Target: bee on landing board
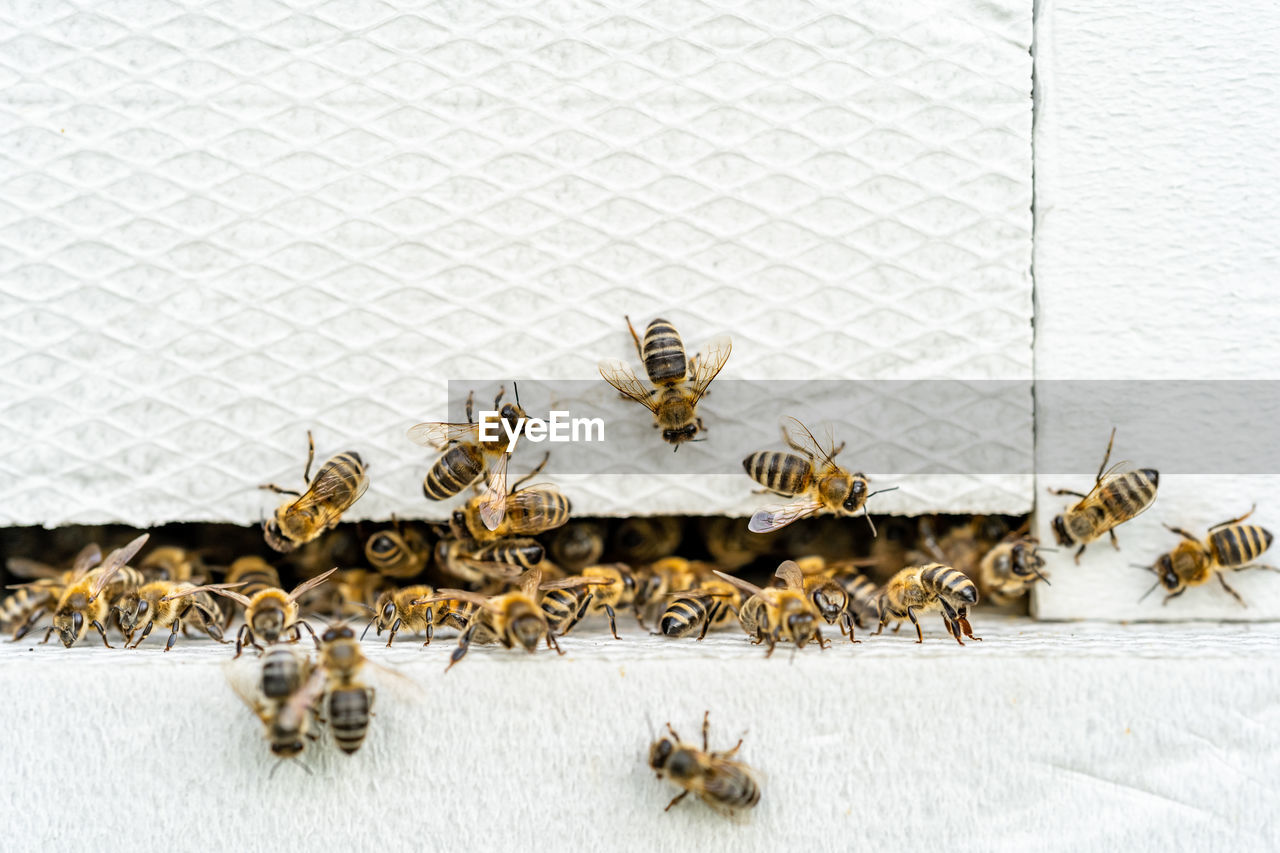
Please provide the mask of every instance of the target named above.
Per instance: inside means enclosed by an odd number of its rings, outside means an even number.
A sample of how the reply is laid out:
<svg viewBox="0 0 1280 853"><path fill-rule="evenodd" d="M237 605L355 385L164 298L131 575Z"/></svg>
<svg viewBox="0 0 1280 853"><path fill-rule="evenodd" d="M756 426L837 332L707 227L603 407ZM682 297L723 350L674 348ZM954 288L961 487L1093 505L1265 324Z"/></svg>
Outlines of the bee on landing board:
<svg viewBox="0 0 1280 853"><path fill-rule="evenodd" d="M697 404L706 394L710 384L728 360L732 347L731 339L725 335L714 339L703 353L688 361L682 339L670 322L660 318L651 321L646 329L643 344L627 316L627 325L652 388L646 387L622 359L611 358L600 360L598 367L601 376L625 397L645 406L655 417L655 428L660 428L663 440L678 448L682 443L695 440L696 434L706 429L697 413Z"/></svg>
<svg viewBox="0 0 1280 853"><path fill-rule="evenodd" d="M875 536L875 526L869 515L867 501L871 496L898 488L894 487L871 492L868 478L860 473L851 473L836 463L835 458L844 448L844 442L837 446L831 440L824 449L805 426L795 418L785 417L782 421L782 433L785 444L800 455L783 451L759 451L745 458L742 463L747 474L767 491L796 500L787 504L763 508L752 516L749 527L752 532L763 533L780 529L800 519L822 512L850 517L861 510Z"/></svg>
<svg viewBox="0 0 1280 853"><path fill-rule="evenodd" d="M409 429L408 436L413 442L442 451L423 481L423 494L432 501L447 500L477 482L487 471L489 476L478 510L484 524L491 530L496 529L503 519L507 494L507 470L516 432L527 415L519 403L517 390L515 403L501 404L505 389L499 389L493 407L502 423L497 425L497 437L490 441L481 440L480 425L474 423L474 392L468 396L466 403L467 423L430 422L417 424Z"/></svg>
<svg viewBox="0 0 1280 853"><path fill-rule="evenodd" d="M564 636L588 613L603 611L607 616L613 638L618 639L615 608L634 606L636 579L625 563L584 567L578 577L558 580L542 584L540 588L545 592L540 605L557 636Z"/></svg>
<svg viewBox="0 0 1280 853"><path fill-rule="evenodd" d="M228 680L235 693L259 720L272 754L282 759L296 759L303 751L307 741L317 740L320 734L315 730L320 704L326 685L326 673L322 668L312 665L305 655L293 649L273 649L261 659L259 687L252 689L240 682L233 671L228 671Z"/></svg>
<svg viewBox="0 0 1280 853"><path fill-rule="evenodd" d="M1037 580L1049 584L1047 576L1041 571L1046 562L1039 554L1039 540L1020 532L1013 532L984 554L979 564L977 580L983 596L992 603L998 605L1010 604L1025 595Z"/></svg>
<svg viewBox="0 0 1280 853"><path fill-rule="evenodd" d="M309 451L304 471L304 482L309 485L303 493L266 483L260 487L277 493L296 496L295 500L285 502L276 509L272 519L264 523L264 537L268 545L278 552L290 552L336 526L342 516L367 490L369 482L365 466L359 454L349 451L338 454L324 463L312 480L311 471L315 450L312 435L308 430Z"/></svg>
<svg viewBox="0 0 1280 853"><path fill-rule="evenodd" d="M780 640L790 640L800 649L813 640L824 650L831 642L823 639L819 625L821 618L814 609L809 597L806 593L803 573L795 562L788 560L780 564L775 574L784 583L783 587L760 588L741 579L718 570L714 572L720 579L736 586L749 596L739 610L739 619L746 633L753 638L755 644L766 643L768 648L766 657L771 656Z"/></svg>
<svg viewBox="0 0 1280 853"><path fill-rule="evenodd" d="M697 633L696 640L701 641L712 627L719 627L738 617L741 606L746 597L742 588L713 576L700 579L699 585L690 589L668 593L669 601L658 620L659 631L664 635L673 638L683 638Z"/></svg>
<svg viewBox="0 0 1280 853"><path fill-rule="evenodd" d="M731 750L715 752L709 750L709 711L704 714L701 749L684 742L670 724L666 724L670 737L662 737L653 741L650 746L648 763L660 779L664 778L682 790L667 805L663 811L668 811L691 793L695 795L715 811L730 817L737 811L753 809L761 798L760 787L748 766L734 758L743 744L741 738Z"/></svg>
<svg viewBox="0 0 1280 853"><path fill-rule="evenodd" d="M369 725L376 694L375 689L360 681L360 674L366 663L366 659L351 627L344 624L327 627L321 638L320 665L326 679L322 707L339 749L349 755L354 754L364 742Z"/></svg>
<svg viewBox="0 0 1280 853"><path fill-rule="evenodd" d="M171 629L164 650L169 651L176 642L179 632L188 626L198 629L219 642L224 642L222 635L223 612L211 593L212 588L226 588L222 585L207 587L205 591L195 592L192 583L156 580L124 593L113 606L120 629L126 634L126 647L136 649L156 627ZM140 626L142 632L135 643L127 645Z"/></svg>
<svg viewBox="0 0 1280 853"><path fill-rule="evenodd" d="M1243 606L1247 606L1242 598L1226 581L1224 573L1228 571L1241 571L1255 568L1276 571L1280 570L1273 566L1252 564L1271 546L1273 535L1261 526L1242 524L1254 511L1256 505L1243 516L1220 523L1210 528L1206 539L1201 541L1183 528L1165 526L1183 538L1172 551L1160 556L1153 566L1146 567L1157 575L1157 582L1143 597L1144 598L1161 585L1167 591L1162 604L1182 594L1188 587L1202 584L1216 576L1223 588Z"/></svg>
<svg viewBox="0 0 1280 853"><path fill-rule="evenodd" d="M37 561L19 557L8 558L6 565L9 572L17 576L32 579L25 583L9 585L13 592L0 601L0 625L6 631L13 627L14 633L12 639L15 643L30 632L44 615L56 606L66 588L73 578L79 578L101 562L102 556L98 544L89 544L77 554L70 569L62 570Z"/></svg>
<svg viewBox="0 0 1280 853"><path fill-rule="evenodd" d="M1104 458L1096 476L1094 486L1087 495L1072 490L1050 489L1050 494L1080 496L1080 501L1052 520L1052 527L1058 544L1066 548L1079 542L1080 547L1075 554L1076 564L1088 544L1108 533L1115 548L1120 548L1113 528L1143 513L1155 500L1160 473L1154 469L1135 469L1125 461L1107 469L1116 431L1113 427Z"/></svg>
<svg viewBox="0 0 1280 853"><path fill-rule="evenodd" d="M917 643L922 643L923 637L917 614L934 610L941 610L947 630L959 644L964 645L961 634L973 640L981 639L974 636L967 618L967 609L978 602L978 592L975 584L963 573L944 565L934 563L902 570L889 581L879 598L879 624L875 635L879 635L890 620L896 620L895 633L904 621L909 619L917 631Z"/></svg>
<svg viewBox="0 0 1280 853"><path fill-rule="evenodd" d="M105 633L105 624L114 604L124 593L141 585L144 581L141 573L127 564L148 540L150 534L142 534L123 547L110 552L100 565L70 578L59 599L49 628L42 643L47 642L56 630L63 645L68 648L84 637L89 627L96 629L107 647L111 648Z"/></svg>

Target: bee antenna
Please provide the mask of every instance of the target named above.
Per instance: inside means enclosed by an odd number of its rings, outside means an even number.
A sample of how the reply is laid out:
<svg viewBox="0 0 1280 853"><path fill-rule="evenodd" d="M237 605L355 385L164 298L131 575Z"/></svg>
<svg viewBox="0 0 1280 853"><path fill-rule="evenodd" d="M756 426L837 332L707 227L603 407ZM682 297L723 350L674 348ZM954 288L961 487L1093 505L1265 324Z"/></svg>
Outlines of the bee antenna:
<svg viewBox="0 0 1280 853"><path fill-rule="evenodd" d="M1145 564L1139 564L1131 563L1129 567L1139 568L1146 571L1150 571L1154 572L1155 570L1153 566Z"/></svg>
<svg viewBox="0 0 1280 853"><path fill-rule="evenodd" d="M1036 567L1032 566L1031 570L1035 577L1042 581L1047 585L1051 585L1047 577L1042 574Z"/></svg>
<svg viewBox="0 0 1280 853"><path fill-rule="evenodd" d="M1036 550L1051 553L1056 553L1061 550L1055 547L1051 547L1037 546Z"/></svg>
<svg viewBox="0 0 1280 853"><path fill-rule="evenodd" d="M360 636L360 640L363 641L369 629L377 620L377 614L375 613Z"/></svg>
<svg viewBox="0 0 1280 853"><path fill-rule="evenodd" d="M516 400L517 406L521 406L518 389L518 383L513 380L513 392Z"/></svg>
<svg viewBox="0 0 1280 853"><path fill-rule="evenodd" d="M894 486L876 490L870 493L866 496L866 500L877 494L900 489L898 486Z"/></svg>
<svg viewBox="0 0 1280 853"><path fill-rule="evenodd" d="M1143 595L1138 601L1140 602L1144 600L1161 584L1158 578L1157 580Z"/></svg>

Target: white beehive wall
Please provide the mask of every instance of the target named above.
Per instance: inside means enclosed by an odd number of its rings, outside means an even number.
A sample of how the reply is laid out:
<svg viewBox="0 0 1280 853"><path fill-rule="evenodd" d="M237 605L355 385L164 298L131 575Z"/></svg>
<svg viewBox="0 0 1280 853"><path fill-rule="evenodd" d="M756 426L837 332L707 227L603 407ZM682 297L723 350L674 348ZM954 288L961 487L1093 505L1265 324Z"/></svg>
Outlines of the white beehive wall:
<svg viewBox="0 0 1280 853"><path fill-rule="evenodd" d="M1280 255L1280 151L1277 147L1280 92L1259 82L1280 74L1280 7L1268 2L1203 4L1185 0L1117 12L1115 3L1091 0L1081 3L1043 5L1037 20L1037 74L1040 91L1036 136L1036 379L1270 379L1280 375L1280 302L1276 297L1276 260ZM1076 568L1067 551L1050 556L1052 587L1037 587L1035 612L1043 618L1236 619L1280 618L1280 576L1265 572L1234 573L1227 580L1250 604L1244 609L1214 582L1188 591L1164 607L1159 592L1138 603L1155 577L1129 565L1150 562L1177 543L1162 521L1202 534L1207 526L1260 507L1252 520L1280 534L1280 472L1261 470L1249 477L1205 470L1162 475L1157 501L1146 514L1116 530L1123 550L1115 552L1106 540L1091 546ZM1039 476L1036 490L1040 536L1052 542L1049 520L1073 499L1046 495L1047 486L1088 490L1112 421L1101 406L1095 413L1096 450L1079 462L1083 477ZM1142 455L1148 434L1118 435L1117 458L1160 467ZM1049 442L1068 439L1064 425L1037 411L1037 443L1041 459ZM1212 410L1204 405L1196 412L1162 412L1170 431L1185 417L1197 428L1212 420ZM1274 440L1274 419L1269 409L1261 414L1256 438L1261 456ZM1280 555L1269 553L1264 561L1279 564ZM1237 425L1219 424L1225 434Z"/></svg>
<svg viewBox="0 0 1280 853"><path fill-rule="evenodd" d="M373 486L350 518L441 515L419 495L428 456L403 438L410 423L443 416L446 379L593 378L598 357L629 354L621 317L669 316L694 347L723 330L737 336L726 378L1031 378L1029 2L948 0L932 3L444 3L211 4L126 0L99 8L55 2L0 7L0 400L0 474L7 482L0 524L194 520L254 522L269 503L253 487L300 476L305 430L314 427L320 454L356 448L370 464ZM635 485L636 501L585 479L571 494L580 513L748 511L749 481L716 491L692 479ZM975 480L926 482L885 496L878 510L1028 510L1029 477L987 485Z"/></svg>

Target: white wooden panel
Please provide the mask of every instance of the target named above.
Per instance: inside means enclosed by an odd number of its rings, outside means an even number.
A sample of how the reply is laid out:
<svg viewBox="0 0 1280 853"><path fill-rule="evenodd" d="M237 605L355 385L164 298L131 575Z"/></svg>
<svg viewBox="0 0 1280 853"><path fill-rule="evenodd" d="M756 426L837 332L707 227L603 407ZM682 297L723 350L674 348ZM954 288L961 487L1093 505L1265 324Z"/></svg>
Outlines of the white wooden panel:
<svg viewBox="0 0 1280 853"><path fill-rule="evenodd" d="M1094 0L1040 3L1037 21L1036 234L1036 379L1267 379L1280 375L1280 307L1275 284L1280 247L1280 92L1270 81L1280 75L1280 7L1264 0L1208 4L1183 0L1157 4ZM1149 561L1174 543L1160 521L1196 529L1240 514L1257 501L1259 523L1280 531L1280 471L1260 468L1253 477L1203 469L1164 474L1156 504L1147 514L1118 530L1124 551L1114 555L1106 542L1091 547L1078 570L1065 553L1050 557L1053 586L1036 590L1036 613L1051 618L1275 618L1280 615L1280 575L1235 576L1230 580L1251 603L1245 611L1217 587L1192 590L1164 608L1156 596L1137 604L1151 577L1127 566L1130 562ZM1088 487L1096 460L1082 458L1073 483L1058 475L1038 477L1037 500L1041 537L1051 541L1047 522L1067 500L1045 495L1045 487ZM1037 412L1038 471L1058 425ZM1122 457L1142 462L1142 435L1121 435ZM1260 453L1273 443L1274 421L1257 429ZM1111 420L1100 410L1096 427L1099 457ZM1167 411L1170 430L1187 413Z"/></svg>

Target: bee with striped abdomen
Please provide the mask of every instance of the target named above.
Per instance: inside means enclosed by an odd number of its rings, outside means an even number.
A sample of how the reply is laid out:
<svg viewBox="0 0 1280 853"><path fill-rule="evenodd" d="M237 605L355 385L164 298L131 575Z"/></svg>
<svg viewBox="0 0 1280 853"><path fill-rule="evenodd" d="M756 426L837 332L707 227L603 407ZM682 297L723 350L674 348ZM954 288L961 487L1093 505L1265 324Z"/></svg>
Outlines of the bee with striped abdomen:
<svg viewBox="0 0 1280 853"><path fill-rule="evenodd" d="M861 510L875 536L875 526L870 518L866 501L874 495L897 487L871 492L868 478L860 473L851 473L834 461L845 444L821 447L810 431L795 418L785 417L782 422L783 441L797 454L780 451L759 451L745 458L742 463L748 475L768 491L797 500L787 504L763 508L752 516L749 527L752 532L763 533L779 529L800 519L822 512L849 517Z"/></svg>
<svg viewBox="0 0 1280 853"><path fill-rule="evenodd" d="M717 812L731 816L735 811L754 808L760 800L760 787L747 765L734 759L742 744L741 738L732 749L722 752L711 752L708 745L709 711L704 715L701 749L683 742L670 723L666 724L670 737L663 737L651 743L648 762L659 778L665 778L683 790L666 805L665 812L692 793Z"/></svg>
<svg viewBox="0 0 1280 853"><path fill-rule="evenodd" d="M367 661L349 625L339 624L326 629L321 639L320 668L325 673L325 692L322 704L328 723L340 750L349 755L354 754L365 741L376 694L374 689L358 679Z"/></svg>
<svg viewBox="0 0 1280 853"><path fill-rule="evenodd" d="M13 641L18 641L33 629L46 612L55 606L72 578L79 578L102 561L99 545L91 544L84 547L77 555L70 569L61 570L43 563L25 558L10 557L6 564L8 571L16 576L33 579L25 583L9 586L15 591L0 601L0 625L5 630L14 629Z"/></svg>
<svg viewBox="0 0 1280 853"><path fill-rule="evenodd" d="M444 573L458 578L477 587L489 585L492 580L511 580L521 572L541 565L545 555L544 547L536 540L526 537L514 537L481 544L468 538L442 539L436 544L436 565Z"/></svg>
<svg viewBox="0 0 1280 853"><path fill-rule="evenodd" d="M83 637L90 626L96 629L107 647L111 648L105 633L105 623L115 602L127 591L141 585L145 580L137 570L127 565L149 538L149 534L142 534L123 547L110 552L99 566L70 578L58 601L52 623L42 642L47 642L53 632L57 632L63 645L68 648Z"/></svg>
<svg viewBox="0 0 1280 853"><path fill-rule="evenodd" d="M163 581L201 583L207 581L208 571L203 559L198 552L180 547L162 546L150 550L144 558L139 561L137 568L149 581Z"/></svg>
<svg viewBox="0 0 1280 853"><path fill-rule="evenodd" d="M1050 489L1050 494L1078 496L1080 501L1052 520L1052 528L1059 546L1068 547L1079 542L1075 557L1076 563L1088 544L1108 532L1114 547L1120 548L1113 528L1143 513L1155 501L1160 473L1154 469L1137 469L1124 462L1107 469L1116 431L1113 427L1104 458L1096 476L1094 486L1087 495L1072 490Z"/></svg>
<svg viewBox="0 0 1280 853"><path fill-rule="evenodd" d="M176 598L171 597L195 589L191 583L162 580L155 580L124 593L113 605L119 626L126 635L126 642L131 640L136 630L141 627L141 636L129 648L137 648L156 627L171 629L165 648L166 653L173 647L181 630L188 625L194 627L220 642L224 642L222 635L223 612L209 589Z"/></svg>
<svg viewBox="0 0 1280 853"><path fill-rule="evenodd" d="M538 474L546 464L546 456L539 465L514 484L505 497L504 510L500 523L490 529L482 516L485 498L481 495L471 498L463 508L455 512L452 525L456 536L470 538L479 543L486 543L505 538L530 536L559 527L569 520L571 509L570 500L553 485L541 484L521 488L522 484Z"/></svg>
<svg viewBox="0 0 1280 853"><path fill-rule="evenodd" d="M250 689L229 673L228 678L235 693L260 721L272 754L282 759L295 758L303 752L307 741L319 738L314 725L326 684L326 676L323 668L312 666L306 656L291 649L292 664L274 650L262 659L258 688ZM265 693L268 688L276 695L270 696Z"/></svg>
<svg viewBox="0 0 1280 853"><path fill-rule="evenodd" d="M265 648L258 643L258 638L272 644L292 630L295 641L301 637L300 627L305 627L319 648L319 639L309 624L300 617L300 609L297 602L306 592L322 584L339 570L335 567L298 585L288 593L278 587L263 587L251 596L228 588L226 584L185 588L161 600L167 601L207 591L232 599L244 607L244 621L237 633L236 646L236 658L241 655L245 641L261 652Z"/></svg>
<svg viewBox="0 0 1280 853"><path fill-rule="evenodd" d="M369 565L386 577L404 579L416 577L425 570L432 553L424 536L414 527L405 527L393 518L393 528L380 531L369 537L364 546L364 552Z"/></svg>
<svg viewBox="0 0 1280 853"><path fill-rule="evenodd" d="M690 589L696 586L701 578L709 573L711 565L670 555L631 570L636 582L633 605L638 623L647 630L645 622L646 611L665 608L670 594Z"/></svg>
<svg viewBox="0 0 1280 853"><path fill-rule="evenodd" d="M710 628L720 626L737 617L739 609L745 597L741 589L714 576L700 580L699 586L687 590L671 593L667 606L658 619L660 633L668 637L679 638L690 636L696 632L698 641L704 639Z"/></svg>
<svg viewBox="0 0 1280 853"><path fill-rule="evenodd" d="M739 609L739 619L744 629L756 644L764 643L768 645L767 657L772 655L778 642L789 639L800 649L813 640L824 650L830 643L822 638L819 625L820 619L806 593L803 572L795 562L788 560L780 564L774 575L783 581L783 587L760 588L741 579L716 570L715 575L740 588L749 596Z"/></svg>
<svg viewBox="0 0 1280 853"><path fill-rule="evenodd" d="M967 609L978 602L978 590L973 581L956 569L937 563L903 569L889 581L879 598L879 624L875 635L879 635L890 619L896 620L895 633L903 621L909 619L917 631L918 643L922 643L923 637L917 614L937 609L941 610L947 630L959 644L964 645L961 634L976 641L967 618Z"/></svg>
<svg viewBox="0 0 1280 853"><path fill-rule="evenodd" d="M1239 571L1256 568L1280 572L1273 566L1252 564L1271 546L1273 535L1261 526L1243 524L1253 513L1256 506L1243 516L1210 527L1206 540L1201 541L1184 529L1176 527L1166 527L1183 538L1172 551L1160 556L1150 568L1157 576L1157 582L1147 594L1162 585L1167 593L1164 598L1164 603L1182 594L1188 587L1203 584L1215 575L1224 589L1243 606L1247 606L1241 597L1225 580L1224 571Z"/></svg>
<svg viewBox="0 0 1280 853"><path fill-rule="evenodd" d="M423 494L432 501L448 500L478 481L488 471L487 486L480 500L478 510L485 525L494 530L502 520L507 492L507 471L514 434L527 414L519 403L517 390L515 403L501 404L505 389L500 388L493 404L504 426L500 423L496 439L489 441L481 440L479 425L474 422L474 393L469 394L466 403L467 423L430 422L418 424L408 430L408 436L413 442L442 451L423 481Z"/></svg>
<svg viewBox="0 0 1280 853"><path fill-rule="evenodd" d="M636 586L635 579L626 564L586 566L578 576L542 584L541 589L545 591L541 605L556 635L566 635L587 613L604 611L608 618L611 632L615 639L620 639L616 626L616 608L634 605Z"/></svg>
<svg viewBox="0 0 1280 853"><path fill-rule="evenodd" d="M311 469L315 451L312 433L308 431L309 450L304 472L304 482L309 485L303 494L268 483L260 487L280 494L295 495L296 499L281 504L276 510L272 519L264 523L264 537L268 545L278 552L290 552L336 526L341 517L365 492L369 483L366 468L359 454L349 451L341 453L325 462L311 479Z"/></svg>
<svg viewBox="0 0 1280 853"><path fill-rule="evenodd" d="M858 571L850 564L835 569L832 579L844 589L846 598L846 613L849 620L843 624L852 636L854 625L864 629L879 618L879 605L880 587L872 580Z"/></svg>
<svg viewBox="0 0 1280 853"><path fill-rule="evenodd" d="M643 344L627 316L627 324L652 388L646 387L624 361L614 358L600 360L599 368L600 375L625 397L643 405L655 416L655 428L661 428L662 439L678 448L681 443L693 440L705 427L697 413L697 405L730 356L733 342L725 335L712 341L703 353L688 361L679 333L667 320L655 319L647 326Z"/></svg>

